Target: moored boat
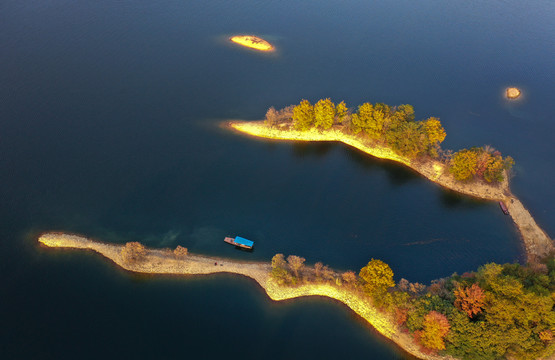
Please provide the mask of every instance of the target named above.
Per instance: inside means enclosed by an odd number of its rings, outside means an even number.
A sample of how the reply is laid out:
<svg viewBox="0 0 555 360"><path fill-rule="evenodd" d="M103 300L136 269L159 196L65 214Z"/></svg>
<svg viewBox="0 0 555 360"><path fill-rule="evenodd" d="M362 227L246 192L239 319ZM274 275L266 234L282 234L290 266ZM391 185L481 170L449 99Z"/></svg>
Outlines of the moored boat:
<svg viewBox="0 0 555 360"><path fill-rule="evenodd" d="M509 215L509 213L508 209L504 203L503 201L499 201L499 205L502 211L505 215Z"/></svg>
<svg viewBox="0 0 555 360"><path fill-rule="evenodd" d="M228 237L224 237L224 242L243 248L248 249L252 249L254 244L254 242L252 241L239 236L234 237L236 238Z"/></svg>

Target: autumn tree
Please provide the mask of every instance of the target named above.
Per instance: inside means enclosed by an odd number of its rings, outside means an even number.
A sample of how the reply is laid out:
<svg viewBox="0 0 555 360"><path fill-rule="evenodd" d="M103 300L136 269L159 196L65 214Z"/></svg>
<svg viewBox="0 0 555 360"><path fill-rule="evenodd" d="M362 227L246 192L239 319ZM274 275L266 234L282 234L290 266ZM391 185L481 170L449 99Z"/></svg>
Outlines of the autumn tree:
<svg viewBox="0 0 555 360"><path fill-rule="evenodd" d="M445 130L442 125L439 119L435 117L431 117L426 120L423 123L424 130L428 138L430 145L439 144L445 140L446 134Z"/></svg>
<svg viewBox="0 0 555 360"><path fill-rule="evenodd" d="M316 262L314 266L314 273L317 280L321 279L321 275L323 266L323 263L321 262Z"/></svg>
<svg viewBox="0 0 555 360"><path fill-rule="evenodd" d="M421 345L430 350L444 350L445 346L444 337L448 334L450 327L449 322L446 316L436 311L432 311L424 317L423 329L415 332L415 337Z"/></svg>
<svg viewBox="0 0 555 360"><path fill-rule="evenodd" d="M315 119L314 112L314 108L312 104L307 100L302 100L299 105L295 106L293 110L293 117L294 125L296 129L304 131L310 129L314 125Z"/></svg>
<svg viewBox="0 0 555 360"><path fill-rule="evenodd" d="M271 264L272 266L271 277L279 283L277 284L283 285L292 281L292 277L287 268L287 262L286 262L283 254L277 253L272 259Z"/></svg>
<svg viewBox="0 0 555 360"><path fill-rule="evenodd" d="M124 261L129 263L133 263L138 262L144 260L146 255L146 251L145 246L138 242L127 242L121 250L121 255Z"/></svg>
<svg viewBox="0 0 555 360"><path fill-rule="evenodd" d="M478 284L474 284L469 287L459 287L453 291L456 297L454 304L458 309L466 313L471 318L475 315L479 314L483 310L485 298L485 294Z"/></svg>
<svg viewBox="0 0 555 360"><path fill-rule="evenodd" d="M271 261L272 268L285 268L287 264L285 260L284 255L280 253L279 253L275 255L274 256Z"/></svg>
<svg viewBox="0 0 555 360"><path fill-rule="evenodd" d="M427 139L428 154L435 158L439 157L439 154L441 150L440 144L443 142L446 136L446 133L439 119L435 117L431 117L424 121L423 122L423 129Z"/></svg>
<svg viewBox="0 0 555 360"><path fill-rule="evenodd" d="M342 101L336 106L335 121L338 123L343 123L346 119L348 116L349 111L344 101Z"/></svg>
<svg viewBox="0 0 555 360"><path fill-rule="evenodd" d="M373 105L370 103L364 103L358 107L358 111L352 115L351 120L351 128L354 133L358 133L364 129L368 128L368 124L372 119L373 109Z"/></svg>
<svg viewBox="0 0 555 360"><path fill-rule="evenodd" d="M265 123L266 125L271 127L276 126L278 122L279 114L274 107L270 107L266 113L265 118Z"/></svg>
<svg viewBox="0 0 555 360"><path fill-rule="evenodd" d="M385 131L384 127L389 117L390 117L391 109L389 105L382 103L375 103L372 115L372 120L369 124L369 129L367 130L371 136L376 137L381 137Z"/></svg>
<svg viewBox="0 0 555 360"><path fill-rule="evenodd" d="M320 99L314 106L314 125L321 128L325 130L331 128L333 124L335 116L336 109L335 108L335 104L328 98L324 99Z"/></svg>
<svg viewBox="0 0 555 360"><path fill-rule="evenodd" d="M365 282L365 287L370 293L375 294L379 294L387 291L388 288L395 286L395 282L393 280L394 275L392 270L389 265L382 261L381 260L371 259L371 261L364 267L360 271L359 275Z"/></svg>
<svg viewBox="0 0 555 360"><path fill-rule="evenodd" d="M174 251L173 252L175 256L180 258L185 256L188 255L188 249L179 245L178 245Z"/></svg>
<svg viewBox="0 0 555 360"><path fill-rule="evenodd" d="M407 122L414 121L415 117L414 110L413 106L408 104L405 104L397 106L393 109L391 119L393 119L402 122Z"/></svg>
<svg viewBox="0 0 555 360"><path fill-rule="evenodd" d="M477 168L477 162L478 158L476 152L471 150L464 149L459 151L454 154L451 160L451 165L449 171L452 173L456 180L463 181L470 180L476 174Z"/></svg>
<svg viewBox="0 0 555 360"><path fill-rule="evenodd" d="M335 278L335 273L328 265L324 265L321 270L321 277L325 280L334 280Z"/></svg>
<svg viewBox="0 0 555 360"><path fill-rule="evenodd" d="M304 266L305 258L294 255L289 255L287 258L287 263L289 267L293 273L295 277L295 278L299 278L299 274L301 270L302 270Z"/></svg>
<svg viewBox="0 0 555 360"><path fill-rule="evenodd" d="M348 284L355 284L357 280L357 278L356 274L352 271L349 271L345 272L341 275L344 282Z"/></svg>
<svg viewBox="0 0 555 360"><path fill-rule="evenodd" d="M493 155L488 159L485 170L483 174L483 178L488 182L501 182L504 178L503 174L505 170L509 170L514 164L514 160L509 156L503 159L501 155Z"/></svg>
<svg viewBox="0 0 555 360"><path fill-rule="evenodd" d="M357 133L363 130L370 136L376 139L382 136L384 129L384 125L390 114L390 108L387 104L378 103L374 105L370 103L364 103L359 106L357 113L352 115L352 127L354 132Z"/></svg>
<svg viewBox="0 0 555 360"><path fill-rule="evenodd" d="M399 153L408 157L413 158L425 151L428 147L428 143L425 135L423 131L422 124L418 122L408 122L402 124L395 132L391 132L386 135L390 147Z"/></svg>

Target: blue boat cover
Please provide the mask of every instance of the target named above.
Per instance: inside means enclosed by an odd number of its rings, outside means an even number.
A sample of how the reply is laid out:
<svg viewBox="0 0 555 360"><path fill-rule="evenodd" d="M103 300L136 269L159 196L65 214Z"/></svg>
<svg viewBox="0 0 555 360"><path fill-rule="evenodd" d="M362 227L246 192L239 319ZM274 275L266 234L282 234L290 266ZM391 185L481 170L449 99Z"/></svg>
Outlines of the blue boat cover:
<svg viewBox="0 0 555 360"><path fill-rule="evenodd" d="M235 237L235 239L236 243L251 247L253 246L254 242L247 239L243 238L239 236Z"/></svg>

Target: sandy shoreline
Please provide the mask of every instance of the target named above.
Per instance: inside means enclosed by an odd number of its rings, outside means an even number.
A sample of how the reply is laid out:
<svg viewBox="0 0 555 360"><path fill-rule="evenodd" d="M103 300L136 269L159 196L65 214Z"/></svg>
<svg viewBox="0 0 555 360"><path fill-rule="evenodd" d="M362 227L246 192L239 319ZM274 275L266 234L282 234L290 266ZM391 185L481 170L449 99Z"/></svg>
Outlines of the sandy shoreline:
<svg viewBox="0 0 555 360"><path fill-rule="evenodd" d="M372 146L365 143L358 136L343 133L340 129L334 128L324 131L313 129L307 131L283 130L266 126L263 121L233 121L227 123L228 127L252 136L270 139L297 141L326 141L341 142L377 158L386 159L400 163L419 173L440 186L459 193L485 200L504 201L508 208L512 219L520 232L528 261L535 261L555 251L553 241L535 221L529 212L517 198L511 193L507 177L501 184L497 185L476 182L464 183L456 181L446 170L444 165L438 161L432 161L425 163L416 162L395 153L391 149L378 145Z"/></svg>
<svg viewBox="0 0 555 360"><path fill-rule="evenodd" d="M158 274L191 275L221 273L229 273L242 275L254 279L265 291L271 300L277 301L307 296L322 296L334 299L344 304L365 320L384 336L394 342L404 350L412 355L422 359L431 360L453 360L453 357L426 354L420 351L419 346L415 344L411 336L400 331L389 316L378 311L367 299L348 289L327 284L309 284L296 287L283 287L276 284L270 277L271 264L261 262L243 262L220 258L190 254L178 258L164 250L148 249L144 260L133 264L126 263L121 256L121 250L125 245L109 244L91 240L81 236L59 233L45 233L40 236L38 241L48 247L83 249L92 250L106 257L119 266L129 271L141 273Z"/></svg>

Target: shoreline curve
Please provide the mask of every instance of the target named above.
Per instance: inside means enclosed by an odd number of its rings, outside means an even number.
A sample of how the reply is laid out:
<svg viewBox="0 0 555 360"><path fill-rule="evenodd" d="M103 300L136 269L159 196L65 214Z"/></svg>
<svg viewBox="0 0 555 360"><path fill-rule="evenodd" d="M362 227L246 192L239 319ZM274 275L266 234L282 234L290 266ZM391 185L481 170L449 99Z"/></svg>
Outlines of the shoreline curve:
<svg viewBox="0 0 555 360"><path fill-rule="evenodd" d="M267 126L263 121L227 121L226 126L246 135L262 138L280 140L312 142L340 142L357 149L371 156L400 163L417 172L429 180L449 190L465 195L485 200L498 201L503 201L509 210L510 215L518 230L524 245L527 261L534 262L551 254L555 253L555 246L552 239L548 235L535 221L529 212L510 190L507 173L501 184L497 185L474 182L464 183L456 181L441 162L436 160L425 162L412 161L408 158L400 155L388 148L380 145L370 145L363 142L359 136L344 133L340 128L334 127L326 131L314 129L303 131L276 128Z"/></svg>
<svg viewBox="0 0 555 360"><path fill-rule="evenodd" d="M283 287L276 284L270 277L271 264L262 262L247 262L208 256L190 254L177 258L160 249L146 249L145 260L130 264L125 262L121 255L121 250L126 245L109 244L91 240L85 237L70 234L51 232L39 236L38 241L48 247L92 250L111 260L117 265L124 269L132 272L154 274L193 275L227 273L241 275L255 280L264 290L269 298L274 301L288 300L301 297L314 296L328 297L342 303L367 322L382 335L392 341L409 354L425 360L455 360L457 358L423 353L410 335L402 332L390 317L382 313L367 300L356 293L345 288L328 284L307 284L296 287Z"/></svg>

